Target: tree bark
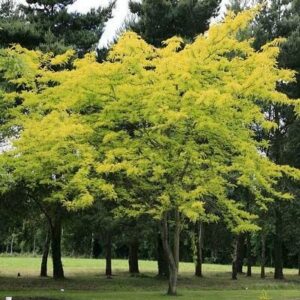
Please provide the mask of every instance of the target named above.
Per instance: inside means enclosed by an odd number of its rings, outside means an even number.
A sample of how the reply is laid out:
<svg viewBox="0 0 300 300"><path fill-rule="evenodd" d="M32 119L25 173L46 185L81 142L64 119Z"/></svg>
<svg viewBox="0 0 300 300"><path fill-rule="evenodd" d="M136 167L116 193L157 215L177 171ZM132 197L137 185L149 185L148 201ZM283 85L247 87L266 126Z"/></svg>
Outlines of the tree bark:
<svg viewBox="0 0 300 300"><path fill-rule="evenodd" d="M99 238L94 236L93 245L93 255L92 253L93 258L99 258L101 254L101 248Z"/></svg>
<svg viewBox="0 0 300 300"><path fill-rule="evenodd" d="M298 257L298 276L300 276L300 252L299 250Z"/></svg>
<svg viewBox="0 0 300 300"><path fill-rule="evenodd" d="M203 255L202 251L203 245L203 223L201 222L197 222L197 233L196 237L197 243L196 255L197 255L196 259L195 276L200 277L204 276L203 275L202 271Z"/></svg>
<svg viewBox="0 0 300 300"><path fill-rule="evenodd" d="M237 256L238 248L237 250L238 246L238 238L237 236L234 240L233 247L233 251L232 268L232 280L237 280L237 276L238 272L237 267Z"/></svg>
<svg viewBox="0 0 300 300"><path fill-rule="evenodd" d="M135 274L139 274L138 254L138 252L139 244L137 239L135 239L129 243L129 273L133 275Z"/></svg>
<svg viewBox="0 0 300 300"><path fill-rule="evenodd" d="M240 234L237 238L237 257L236 261L237 267L237 271L239 274L243 274L243 266L245 254L245 236L244 234Z"/></svg>
<svg viewBox="0 0 300 300"><path fill-rule="evenodd" d="M33 244L33 249L32 254L35 255L36 253L36 236L34 233Z"/></svg>
<svg viewBox="0 0 300 300"><path fill-rule="evenodd" d="M14 244L15 234L13 233L11 238L10 247L10 255L12 256L14 251L13 248Z"/></svg>
<svg viewBox="0 0 300 300"><path fill-rule="evenodd" d="M282 218L281 213L278 208L275 212L276 218L275 225L275 229L274 250L274 265L275 269L274 274L274 279L282 279L284 278L283 273L283 253L282 232Z"/></svg>
<svg viewBox="0 0 300 300"><path fill-rule="evenodd" d="M52 251L53 271L53 275L54 279L63 279L64 277L64 272L62 263L61 252L61 248L62 226L62 221L61 210L59 207L56 211L56 213L51 226L51 247Z"/></svg>
<svg viewBox="0 0 300 300"><path fill-rule="evenodd" d="M261 278L264 279L265 277L265 264L266 248L266 237L264 232L262 232L261 237Z"/></svg>
<svg viewBox="0 0 300 300"><path fill-rule="evenodd" d="M174 238L174 257L176 265L177 271L177 273L179 269L180 251L180 229L181 231L180 224L180 214L177 208L175 211L175 221Z"/></svg>
<svg viewBox="0 0 300 300"><path fill-rule="evenodd" d="M92 231L91 237L90 252L90 258L93 258L93 254L94 242L94 234Z"/></svg>
<svg viewBox="0 0 300 300"><path fill-rule="evenodd" d="M51 232L48 228L48 230L46 234L45 242L43 248L43 252L41 266L40 273L40 277L46 277L48 276L47 271L47 265L49 253L50 248L50 244L51 240L50 241Z"/></svg>
<svg viewBox="0 0 300 300"><path fill-rule="evenodd" d="M247 277L251 277L252 275L252 259L251 242L251 236L249 232L247 235Z"/></svg>
<svg viewBox="0 0 300 300"><path fill-rule="evenodd" d="M108 279L112 277L112 242L111 235L109 234L107 235L106 248L106 265L106 269L105 273Z"/></svg>
<svg viewBox="0 0 300 300"><path fill-rule="evenodd" d="M167 259L164 250L162 242L161 234L159 233L157 236L157 254L158 272L158 276L163 277L169 277L169 269Z"/></svg>
<svg viewBox="0 0 300 300"><path fill-rule="evenodd" d="M167 214L164 214L161 224L161 231L163 247L167 258L169 269L169 286L167 294L173 296L177 295L177 284L178 270L176 265L176 261L173 253L169 244L169 237L168 239L169 234L168 221ZM175 232L179 233L179 231L175 229ZM179 226L178 222L175 222L178 224L175 226Z"/></svg>

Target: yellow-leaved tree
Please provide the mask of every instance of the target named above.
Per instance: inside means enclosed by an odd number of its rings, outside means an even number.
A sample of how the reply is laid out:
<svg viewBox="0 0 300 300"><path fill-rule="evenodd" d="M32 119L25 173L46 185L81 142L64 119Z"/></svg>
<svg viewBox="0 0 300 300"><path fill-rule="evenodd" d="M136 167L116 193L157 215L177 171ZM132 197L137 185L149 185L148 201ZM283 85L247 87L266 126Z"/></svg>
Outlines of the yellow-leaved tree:
<svg viewBox="0 0 300 300"><path fill-rule="evenodd" d="M133 32L125 33L110 53L108 60L100 65L92 54L74 62L70 53L54 59L50 57L39 57L33 87L7 94L6 99L20 99L21 104L10 110L17 117L10 123L12 128L18 128L18 135L14 143L14 149L6 154L13 175L27 183L26 188L30 191L39 191L43 203L56 203L61 207L71 208L85 206L92 202L94 195L100 194L102 198L116 201L118 208L115 213L136 216L149 213L160 224L162 240L170 271L168 294L174 295L177 291L180 231L185 220L211 222L222 218L233 233L259 230L255 216L248 211L242 198L233 197L234 190L243 186L252 196L252 205L265 210L270 202L278 198L291 199L292 195L276 190L276 184L283 174L298 179L299 172L286 166L277 166L264 155L267 145L264 141L258 141L255 136L255 128L269 131L275 125L266 120L262 110L264 103L299 104L276 90L277 81L293 81L293 71L279 69L276 62L280 40L265 45L261 51L255 53L250 40L239 41L239 32L250 23L257 10L250 10L235 16L230 14L222 23L214 25L205 35L199 36L191 45L184 45L180 38L175 37L165 42L165 48L157 49L149 45ZM23 73L17 80L27 77Z"/></svg>
<svg viewBox="0 0 300 300"><path fill-rule="evenodd" d="M52 92L52 88L59 84L59 78L55 78L56 68L62 77L66 66L73 55L70 51L64 55L56 57L24 49L18 46L7 50L3 55L2 60L10 62L1 64L1 69L7 82L6 93L2 100L8 109L5 125L6 135L12 145L0 156L1 166L1 173L6 173L10 179L10 188L20 188L26 197L25 201L30 201L39 207L46 217L51 235L51 244L53 263L53 275L56 279L65 277L61 257L61 245L62 223L65 215L69 209L75 209L83 208L91 204L93 200L92 188L94 183L89 175L95 162L96 153L92 146L88 143L88 139L92 132L90 125L83 123L80 114L55 106L62 105L60 95Z"/></svg>
<svg viewBox="0 0 300 300"><path fill-rule="evenodd" d="M183 41L176 37L166 41L163 49L153 48L132 32L124 34L109 55L110 61L102 65L102 72L111 85L104 87L102 94L111 97L99 114L94 128L104 136L99 141L103 160L96 169L114 188L119 205L117 212L131 215L150 214L161 224L161 235L170 270L168 295L176 295L179 258L180 231L185 220L211 222L222 218L232 232L236 234L260 230L256 222L257 216L248 212L245 199L234 194L238 188L244 188L250 196L252 206L258 209L266 209L269 203L277 199L292 199L292 195L282 192L276 188L277 182L284 174L298 180L300 171L284 166L277 166L266 157L265 152L268 146L265 141L258 141L255 135L257 128L267 131L276 126L265 118L262 107L267 103L286 105L300 105L275 89L279 81L292 81L294 77L293 71L278 69L277 62L281 40L276 40L266 45L258 53L253 49L251 40L239 40L239 32L247 27L258 10L250 10L237 15L229 14L223 22L212 26L206 34L198 37L192 44L184 46Z"/></svg>

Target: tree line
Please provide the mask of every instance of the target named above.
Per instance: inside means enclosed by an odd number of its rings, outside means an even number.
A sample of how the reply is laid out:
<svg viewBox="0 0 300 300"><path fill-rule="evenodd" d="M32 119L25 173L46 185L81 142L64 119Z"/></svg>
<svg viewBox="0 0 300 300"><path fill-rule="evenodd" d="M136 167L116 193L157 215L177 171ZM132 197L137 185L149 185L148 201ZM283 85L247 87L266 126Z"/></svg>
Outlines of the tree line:
<svg viewBox="0 0 300 300"><path fill-rule="evenodd" d="M51 249L54 279L63 278L62 250L70 255L106 256L106 276L112 276L111 257L129 257L129 273L139 273L138 258L158 259L158 274L169 278L168 294L176 294L179 260L195 261L195 275L202 276L202 262L207 261L225 263L232 262L232 280L247 266L247 276L251 276L251 266L260 263L261 277L265 277L265 265L275 266L274 278L283 279L283 265L300 268L299 207L299 101L299 64L300 2L296 0L284 2L275 0L268 5L255 1L232 1L229 6L233 11L219 24L209 26L210 18L217 15L220 1L170 1L166 0L131 2L130 9L139 16L136 21L126 24L129 28L108 51L93 53L106 21L111 17L114 4L84 14L68 12L67 7L75 1L30 1L24 6L3 0L0 11L1 129L2 153L0 157L1 217L0 246L3 252L42 252L41 276L47 276L47 260Z"/></svg>

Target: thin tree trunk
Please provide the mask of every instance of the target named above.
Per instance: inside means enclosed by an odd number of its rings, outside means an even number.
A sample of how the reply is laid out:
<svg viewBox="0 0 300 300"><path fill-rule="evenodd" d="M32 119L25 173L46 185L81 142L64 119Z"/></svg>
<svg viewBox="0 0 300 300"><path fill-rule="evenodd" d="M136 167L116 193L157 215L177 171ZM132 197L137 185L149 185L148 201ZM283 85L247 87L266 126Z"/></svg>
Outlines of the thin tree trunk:
<svg viewBox="0 0 300 300"><path fill-rule="evenodd" d="M251 242L251 236L249 232L247 235L247 277L251 277L252 275L252 259Z"/></svg>
<svg viewBox="0 0 300 300"><path fill-rule="evenodd" d="M8 254L9 253L9 249L10 243L7 242L6 245L6 253Z"/></svg>
<svg viewBox="0 0 300 300"><path fill-rule="evenodd" d="M245 236L244 234L240 234L237 238L237 271L239 274L243 274L243 266L245 254Z"/></svg>
<svg viewBox="0 0 300 300"><path fill-rule="evenodd" d="M62 263L61 250L62 225L62 218L60 208L58 208L55 215L51 228L51 247L52 251L53 271L53 275L54 279L63 279L64 277L64 272Z"/></svg>
<svg viewBox="0 0 300 300"><path fill-rule="evenodd" d="M135 274L139 274L138 254L138 250L139 246L138 240L134 239L136 240L131 241L129 245L129 273L133 275Z"/></svg>
<svg viewBox="0 0 300 300"><path fill-rule="evenodd" d="M13 255L13 251L14 253L13 248L15 236L13 232L11 239L10 248L10 255Z"/></svg>
<svg viewBox="0 0 300 300"><path fill-rule="evenodd" d="M274 279L282 279L284 278L283 273L283 253L282 232L282 223L281 212L277 208L275 213L276 215L275 229L275 233L274 246L275 244L274 251L274 264L275 268L274 275Z"/></svg>
<svg viewBox="0 0 300 300"><path fill-rule="evenodd" d="M237 257L238 239L237 236L234 240L233 246L232 269L232 280L237 280L237 273L238 275L237 267Z"/></svg>
<svg viewBox="0 0 300 300"><path fill-rule="evenodd" d="M36 236L34 233L33 245L33 249L32 254L35 255L36 253Z"/></svg>
<svg viewBox="0 0 300 300"><path fill-rule="evenodd" d="M99 258L101 253L100 249L100 245L99 238L95 236L94 235L93 244L93 252L92 257L95 258Z"/></svg>
<svg viewBox="0 0 300 300"><path fill-rule="evenodd" d="M180 232L181 228L180 227L180 214L177 208L175 211L175 221L174 238L174 257L176 265L177 271L179 270L179 264L180 256L179 258L180 252Z"/></svg>
<svg viewBox="0 0 300 300"><path fill-rule="evenodd" d="M202 251L203 245L203 223L199 221L196 226L197 226L197 236L196 234L197 246L196 252L197 256L196 259L195 276L200 277L204 276L203 275L202 271L203 255Z"/></svg>
<svg viewBox="0 0 300 300"><path fill-rule="evenodd" d="M50 248L50 244L51 240L50 241L51 231L48 229L46 236L45 243L44 243L42 259L40 272L40 276L42 277L46 277L48 276L47 271L47 265L49 252Z"/></svg>
<svg viewBox="0 0 300 300"><path fill-rule="evenodd" d="M161 231L163 247L167 258L169 269L169 286L167 294L170 295L175 296L177 293L177 284L178 270L176 266L176 261L169 245L168 232L169 231L168 224L167 214L166 213L163 217L161 227ZM175 232L179 232L177 231L175 230Z"/></svg>
<svg viewBox="0 0 300 300"><path fill-rule="evenodd" d="M283 272L283 244L282 240L283 236L282 231L282 217L280 209L280 205L279 204L275 206L275 228L274 251L274 268L275 266L274 275L274 279L284 279ZM282 143L282 138L280 130L280 123L281 119L280 112L278 107L274 106L274 120L278 127L275 131L275 134L272 141L273 147L273 151L272 155L275 163L279 164L281 163Z"/></svg>
<svg viewBox="0 0 300 300"><path fill-rule="evenodd" d="M266 278L266 273L265 269L266 261L266 236L264 232L262 232L261 237L261 254L260 271L260 278L262 278L262 279Z"/></svg>
<svg viewBox="0 0 300 300"><path fill-rule="evenodd" d="M161 234L159 233L157 236L157 254L158 272L158 276L163 277L169 277L169 269L167 259L164 250L162 242Z"/></svg>
<svg viewBox="0 0 300 300"><path fill-rule="evenodd" d="M106 248L106 269L105 273L108 279L112 277L112 243L111 234L109 234L107 235Z"/></svg>
<svg viewBox="0 0 300 300"><path fill-rule="evenodd" d="M298 257L298 276L300 276L300 252L299 250Z"/></svg>
<svg viewBox="0 0 300 300"><path fill-rule="evenodd" d="M94 245L94 234L92 231L91 237L90 252L90 258L93 258L93 251L94 247L93 249Z"/></svg>

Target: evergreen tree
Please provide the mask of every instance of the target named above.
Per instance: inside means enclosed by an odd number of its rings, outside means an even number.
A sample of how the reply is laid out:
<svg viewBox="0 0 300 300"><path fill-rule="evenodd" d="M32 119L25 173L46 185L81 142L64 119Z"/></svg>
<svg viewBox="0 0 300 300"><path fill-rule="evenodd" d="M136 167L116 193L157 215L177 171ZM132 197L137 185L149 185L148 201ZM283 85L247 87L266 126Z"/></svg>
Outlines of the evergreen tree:
<svg viewBox="0 0 300 300"><path fill-rule="evenodd" d="M188 41L192 41L198 34L206 31L209 25L210 19L216 15L218 11L220 0L144 0L140 3L133 1L130 2L130 6L131 12L137 14L139 20L131 26L133 30L143 37L147 42L156 46L161 46L162 42L173 36L179 36Z"/></svg>
<svg viewBox="0 0 300 300"><path fill-rule="evenodd" d="M281 81L277 82L277 89L286 94L292 98L300 98L300 77L299 73L300 67L300 60L299 56L300 46L300 0L272 0L269 5L265 5L256 19L251 25L251 30L247 31L248 36L252 34L254 38L254 46L258 51L267 42L279 37L283 37L287 40L282 44L278 62L282 68L289 68L296 71L295 81L288 83ZM294 112L289 108L283 107L280 105L268 105L264 108L269 120L275 122L277 126L268 134L267 138L270 144L267 154L272 160L279 164L288 164L299 168L297 164L297 156L295 150L291 145L296 145L299 140L299 128L297 118ZM297 204L289 205L278 202L273 206L273 212L268 215L268 222L273 223L274 227L273 238L276 245L274 248L274 259L275 269L274 276L278 279L283 278L283 243L285 239L284 232L284 219L294 223L293 218L289 218L284 215L292 215ZM237 12L246 8L250 4L258 4L264 2L259 0L253 1L245 1L243 2L232 0L229 8ZM289 184L285 181L280 184L290 187L294 192L297 186L294 182ZM261 136L261 132L257 134Z"/></svg>
<svg viewBox="0 0 300 300"><path fill-rule="evenodd" d="M2 0L0 11L0 26L1 30L0 45L6 47L13 43L17 43L29 49L39 49L45 52L52 52L55 54L61 54L69 48L74 49L81 56L89 51L96 49L96 46L103 32L105 22L111 17L111 13L115 2L111 2L106 8L91 9L88 13L84 14L76 12L69 12L68 7L76 1L74 0L55 0L51 1L45 0L28 0L26 5L17 5L9 0Z"/></svg>

